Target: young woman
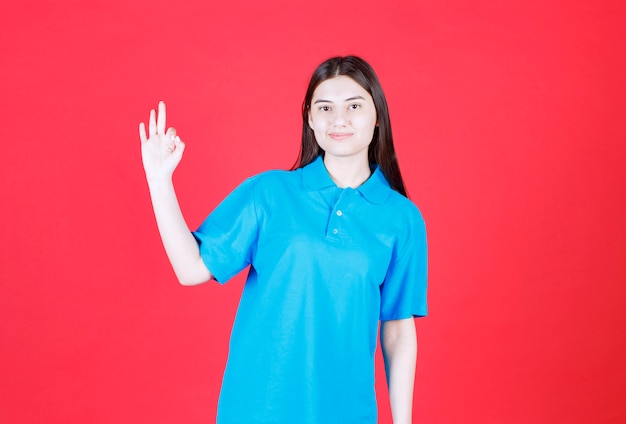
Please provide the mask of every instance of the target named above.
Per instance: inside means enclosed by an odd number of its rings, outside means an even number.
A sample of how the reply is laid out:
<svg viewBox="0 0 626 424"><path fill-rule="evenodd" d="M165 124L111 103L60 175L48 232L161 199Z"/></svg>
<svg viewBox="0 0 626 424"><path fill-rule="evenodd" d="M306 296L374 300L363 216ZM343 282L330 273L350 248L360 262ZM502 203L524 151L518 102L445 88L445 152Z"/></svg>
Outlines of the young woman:
<svg viewBox="0 0 626 424"><path fill-rule="evenodd" d="M291 171L269 171L245 180L214 210L194 233L190 231L180 211L171 177L182 156L185 146L172 127L166 130L166 108L161 101L158 113L150 111L148 130L140 123L142 157L158 226L168 257L181 284L194 285L214 279L222 284L249 265L249 272L232 331L230 349L218 406L218 423L287 423L292 424L377 423L377 412L374 385L374 355L379 324L394 424L410 423L417 344L413 317L427 314L426 291L427 267L426 230L419 210L406 196L394 149L388 110L382 88L372 68L360 58L351 56L328 59L315 70L304 99L302 144L298 161Z"/></svg>

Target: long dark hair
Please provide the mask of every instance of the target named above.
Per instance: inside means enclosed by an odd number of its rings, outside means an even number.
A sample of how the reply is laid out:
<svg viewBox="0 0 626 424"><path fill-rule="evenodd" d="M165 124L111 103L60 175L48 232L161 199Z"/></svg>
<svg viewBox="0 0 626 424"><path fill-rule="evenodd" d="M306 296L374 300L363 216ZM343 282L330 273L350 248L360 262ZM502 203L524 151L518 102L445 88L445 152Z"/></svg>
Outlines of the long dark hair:
<svg viewBox="0 0 626 424"><path fill-rule="evenodd" d="M309 125L308 116L313 94L318 85L324 81L339 76L348 76L364 88L372 97L376 110L378 124L375 128L372 141L369 146L368 155L370 164L377 164L392 188L403 195L407 196L395 152L387 103L380 83L372 67L364 60L355 56L347 56L328 59L319 65L312 75L302 106L303 125L302 130L302 143L298 158L292 169L303 167L314 161L323 152L317 143L313 131Z"/></svg>

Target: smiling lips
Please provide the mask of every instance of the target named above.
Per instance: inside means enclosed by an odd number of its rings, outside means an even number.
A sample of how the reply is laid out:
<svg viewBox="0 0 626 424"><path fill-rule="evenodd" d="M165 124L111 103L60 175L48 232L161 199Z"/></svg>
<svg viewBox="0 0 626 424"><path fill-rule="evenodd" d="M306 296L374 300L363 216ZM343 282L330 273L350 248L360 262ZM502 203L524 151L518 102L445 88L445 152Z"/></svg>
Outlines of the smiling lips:
<svg viewBox="0 0 626 424"><path fill-rule="evenodd" d="M354 134L352 133L340 133L334 132L328 134L331 139L336 140L344 140L352 136Z"/></svg>

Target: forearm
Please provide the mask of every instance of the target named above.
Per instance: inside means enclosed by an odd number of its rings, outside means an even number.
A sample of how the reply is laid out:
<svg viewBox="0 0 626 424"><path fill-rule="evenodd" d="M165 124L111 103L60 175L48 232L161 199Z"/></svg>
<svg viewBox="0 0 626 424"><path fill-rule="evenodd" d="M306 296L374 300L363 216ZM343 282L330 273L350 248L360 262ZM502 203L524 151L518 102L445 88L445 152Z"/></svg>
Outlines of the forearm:
<svg viewBox="0 0 626 424"><path fill-rule="evenodd" d="M390 402L394 424L408 424L412 422L412 409L417 347L414 318L383 322L381 326L381 343L384 359L388 385Z"/></svg>
<svg viewBox="0 0 626 424"><path fill-rule="evenodd" d="M168 258L180 283L184 285L193 285L205 282L212 278L211 274L202 261L197 243L190 231L183 217L176 195L171 178L163 178L156 181L149 181L150 194L159 232Z"/></svg>

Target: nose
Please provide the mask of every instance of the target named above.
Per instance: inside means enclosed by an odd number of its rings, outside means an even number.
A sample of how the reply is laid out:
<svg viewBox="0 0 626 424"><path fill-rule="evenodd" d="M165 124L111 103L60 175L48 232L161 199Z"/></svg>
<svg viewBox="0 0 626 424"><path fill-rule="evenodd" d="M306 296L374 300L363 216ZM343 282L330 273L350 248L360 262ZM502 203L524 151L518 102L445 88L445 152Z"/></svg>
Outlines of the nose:
<svg viewBox="0 0 626 424"><path fill-rule="evenodd" d="M333 117L333 124L336 126L342 126L346 125L347 121L347 118L345 114L345 111L340 108L336 108L334 112Z"/></svg>

